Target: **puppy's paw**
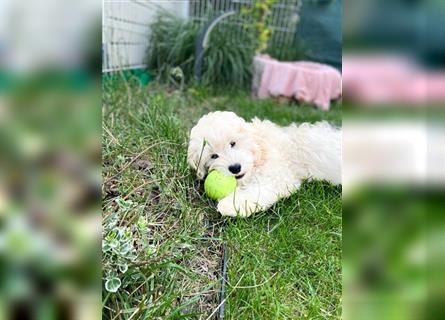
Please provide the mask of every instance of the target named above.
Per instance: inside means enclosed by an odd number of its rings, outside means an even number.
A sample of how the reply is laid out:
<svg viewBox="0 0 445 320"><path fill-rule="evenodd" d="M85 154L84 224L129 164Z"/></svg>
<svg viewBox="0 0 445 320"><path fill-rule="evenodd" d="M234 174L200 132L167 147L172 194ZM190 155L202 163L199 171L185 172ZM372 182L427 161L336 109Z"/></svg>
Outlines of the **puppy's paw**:
<svg viewBox="0 0 445 320"><path fill-rule="evenodd" d="M242 217L247 217L251 215L252 211L245 205L240 205L238 201L234 201L232 197L227 197L219 201L217 208L218 212L220 212L223 216Z"/></svg>

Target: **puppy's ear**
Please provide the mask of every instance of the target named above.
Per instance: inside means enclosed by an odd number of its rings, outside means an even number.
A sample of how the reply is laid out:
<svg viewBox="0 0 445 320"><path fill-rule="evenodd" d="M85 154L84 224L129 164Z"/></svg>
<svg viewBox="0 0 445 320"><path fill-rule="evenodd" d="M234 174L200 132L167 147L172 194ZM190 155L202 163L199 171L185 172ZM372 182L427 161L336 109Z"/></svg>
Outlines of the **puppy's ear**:
<svg viewBox="0 0 445 320"><path fill-rule="evenodd" d="M187 161L189 165L192 169L196 171L196 174L199 179L203 179L205 176L205 169L204 162L202 158L203 153L203 149L205 145L205 140L200 141L199 139L191 139L189 143L187 157Z"/></svg>
<svg viewBox="0 0 445 320"><path fill-rule="evenodd" d="M254 152L255 156L255 163L254 161L255 166L260 166L264 164L265 163L268 156L268 150L265 142L263 138L257 135L256 134L253 138L255 142L255 148Z"/></svg>
<svg viewBox="0 0 445 320"><path fill-rule="evenodd" d="M187 155L187 161L190 167L194 170L196 170L198 166L199 156L199 151L197 146L198 144L196 140L197 139L191 139L189 142L188 150Z"/></svg>
<svg viewBox="0 0 445 320"><path fill-rule="evenodd" d="M261 134L260 130L250 123L248 123L244 128L245 132L249 137L252 141L252 146L255 160L254 163L255 166L260 166L265 163L268 156L268 150L267 145L264 139L261 135Z"/></svg>

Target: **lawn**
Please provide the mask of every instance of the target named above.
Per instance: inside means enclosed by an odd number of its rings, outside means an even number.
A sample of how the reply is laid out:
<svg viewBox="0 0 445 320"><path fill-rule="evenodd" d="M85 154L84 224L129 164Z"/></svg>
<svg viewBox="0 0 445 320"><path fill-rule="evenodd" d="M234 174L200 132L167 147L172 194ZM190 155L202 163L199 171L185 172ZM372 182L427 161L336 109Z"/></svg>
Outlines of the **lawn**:
<svg viewBox="0 0 445 320"><path fill-rule="evenodd" d="M341 317L341 189L324 182L306 182L292 197L280 201L267 211L246 219L223 218L217 213L215 203L204 196L202 183L198 182L187 166L186 153L189 130L202 115L213 110L230 110L247 119L257 116L284 125L294 122L327 120L337 125L341 125L341 107L337 104L327 113L309 106L281 105L272 100L254 101L244 91L216 91L203 88L190 88L183 92L153 85L148 88L127 82L104 84L103 107L103 280L103 315L105 319L212 319L217 313L221 275L221 256L223 244L228 252L225 319L337 319Z"/></svg>

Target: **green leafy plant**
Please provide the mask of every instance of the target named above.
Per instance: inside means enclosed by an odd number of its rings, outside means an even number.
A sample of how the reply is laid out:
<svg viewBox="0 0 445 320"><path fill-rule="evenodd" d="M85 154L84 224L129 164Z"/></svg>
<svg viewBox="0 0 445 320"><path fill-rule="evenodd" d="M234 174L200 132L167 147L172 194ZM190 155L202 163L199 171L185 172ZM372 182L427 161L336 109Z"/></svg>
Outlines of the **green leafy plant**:
<svg viewBox="0 0 445 320"><path fill-rule="evenodd" d="M268 46L269 40L272 34L272 29L269 25L269 18L272 13L272 7L278 0L258 0L254 1L252 7L247 7L242 10L242 14L247 17L248 20L251 21L250 27L253 31L254 38L256 39L256 46L255 50L257 53L261 53L265 51Z"/></svg>
<svg viewBox="0 0 445 320"><path fill-rule="evenodd" d="M170 76L173 69L178 67L182 70L185 82L193 78L193 71L195 56L195 45L199 30L199 26L194 23L171 15L167 13L160 13L155 21L151 26L151 33L149 41L149 45L147 55L147 63L150 71L157 75L159 79L166 81Z"/></svg>
<svg viewBox="0 0 445 320"><path fill-rule="evenodd" d="M259 0L253 2L253 6L243 8L241 13L247 23L246 26L255 42L255 52L259 54L267 54L276 59L283 61L290 61L304 59L306 49L302 41L296 39L294 33L288 32L283 35L283 31L276 33L272 24L272 20L273 7L278 3L286 5L286 2L275 0ZM298 14L302 5L302 1L298 0L294 3L296 6L296 11L289 11L277 13L280 17L280 19L288 22L288 27L292 30L291 24L294 28L300 19Z"/></svg>
<svg viewBox="0 0 445 320"><path fill-rule="evenodd" d="M148 65L150 70L157 75L159 80L166 82L171 80L172 70L182 70L183 82L190 82L193 78L195 59L195 46L200 29L197 24L163 13L157 19L152 25L152 34L150 38L150 46L148 52ZM254 42L251 34L247 32L240 32L240 26L225 24L219 24L212 32L210 36L208 46L205 51L204 55L202 79L205 84L212 85L232 86L237 87L246 85L250 82L252 58L254 54Z"/></svg>
<svg viewBox="0 0 445 320"><path fill-rule="evenodd" d="M239 26L228 24L219 24L212 32L210 36L208 48L205 50L203 68L203 82L206 84L218 84L239 87L244 87L250 83L251 75L251 67L254 54L254 42L251 34L244 32L240 32ZM238 36L234 37L235 33Z"/></svg>
<svg viewBox="0 0 445 320"><path fill-rule="evenodd" d="M107 291L113 293L117 292L123 284L125 286L126 273L130 266L135 264L141 259L146 259L156 252L154 249L145 239L147 239L147 223L143 214L139 217L136 224L127 226L120 225L119 222L130 214L136 207L134 201L118 198L114 201L118 208L103 219L103 235L102 244L104 279L105 283L104 286Z"/></svg>

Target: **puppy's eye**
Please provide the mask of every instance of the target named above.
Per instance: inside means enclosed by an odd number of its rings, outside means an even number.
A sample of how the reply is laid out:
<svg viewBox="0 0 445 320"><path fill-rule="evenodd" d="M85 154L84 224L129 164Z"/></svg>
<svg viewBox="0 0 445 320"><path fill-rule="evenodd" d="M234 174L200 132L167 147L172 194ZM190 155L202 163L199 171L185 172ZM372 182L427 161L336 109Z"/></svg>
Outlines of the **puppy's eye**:
<svg viewBox="0 0 445 320"><path fill-rule="evenodd" d="M232 141L231 143L230 141L230 146L233 148L236 144L236 142Z"/></svg>
<svg viewBox="0 0 445 320"><path fill-rule="evenodd" d="M218 154L212 154L211 157L211 159L217 159L219 157Z"/></svg>

